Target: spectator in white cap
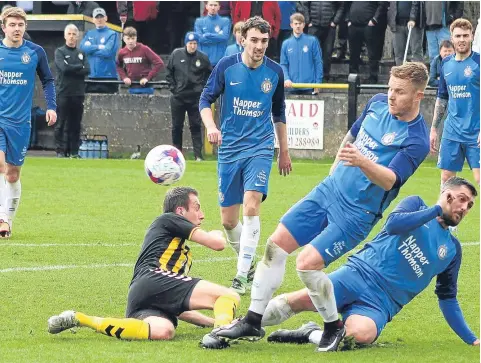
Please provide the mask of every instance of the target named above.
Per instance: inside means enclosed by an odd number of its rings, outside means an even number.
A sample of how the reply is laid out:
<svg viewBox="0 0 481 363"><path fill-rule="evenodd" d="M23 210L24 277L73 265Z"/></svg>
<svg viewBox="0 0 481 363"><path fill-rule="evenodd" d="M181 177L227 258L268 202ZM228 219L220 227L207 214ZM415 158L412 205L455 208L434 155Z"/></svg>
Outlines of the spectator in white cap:
<svg viewBox="0 0 481 363"><path fill-rule="evenodd" d="M104 8L95 8L92 14L96 28L88 31L85 35L80 44L80 48L87 56L90 66L91 72L88 79L95 80L118 80L116 68L115 57L120 44L119 40L120 36L114 31L107 26L107 16ZM118 84L111 84L91 83L87 85L86 92L95 93L116 93L118 90Z"/></svg>

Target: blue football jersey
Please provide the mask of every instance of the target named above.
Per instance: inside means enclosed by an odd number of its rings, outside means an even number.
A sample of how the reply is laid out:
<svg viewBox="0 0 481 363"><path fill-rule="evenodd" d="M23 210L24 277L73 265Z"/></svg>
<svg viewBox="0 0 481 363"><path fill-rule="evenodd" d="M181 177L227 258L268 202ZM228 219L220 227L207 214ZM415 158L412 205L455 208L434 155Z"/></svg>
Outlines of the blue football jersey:
<svg viewBox="0 0 481 363"><path fill-rule="evenodd" d="M380 287L390 299L383 299L390 312L391 317L429 285L433 277L438 276L436 290L437 295L441 298L449 298L456 297L457 287L457 278L461 261L461 247L459 241L451 235L448 229L444 229L435 218L443 212L439 206L428 208L419 196L411 196L403 200L390 215L380 233L359 252L350 257L347 264L355 266L365 278L370 280ZM389 233L389 226L390 222L399 224L398 231ZM412 214L406 218L406 213L425 211L417 214ZM396 217L405 218L394 221Z"/></svg>
<svg viewBox="0 0 481 363"><path fill-rule="evenodd" d="M254 69L247 67L242 61L241 53L222 58L212 72L200 98L199 109L209 108L212 103L220 96L220 129L222 136L222 142L218 154L218 163L225 163L260 155L273 156L274 150L274 133L273 122L286 122L285 115L284 79L281 66L265 56L262 65Z"/></svg>
<svg viewBox="0 0 481 363"><path fill-rule="evenodd" d="M438 98L448 99L448 113L445 123L442 137L447 139L464 143L476 143L480 130L480 54L472 51L471 56L461 61L457 61L454 54L445 58L442 63L439 83L438 94Z"/></svg>
<svg viewBox="0 0 481 363"><path fill-rule="evenodd" d="M18 125L30 122L31 116L32 101L34 92L35 80L36 73L38 74L44 90L47 107L47 109L56 110L56 101L54 79L49 68L46 54L43 48L36 44L29 41L24 40L22 45L17 48L9 48L0 41L0 124L7 123L10 125Z"/></svg>
<svg viewBox="0 0 481 363"><path fill-rule="evenodd" d="M349 210L373 214L378 220L382 213L396 197L401 187L414 172L423 161L429 152L429 135L426 124L421 114L410 122L399 121L396 117L390 114L387 101L387 95L379 94L371 98L360 117L354 124L350 131L355 138L354 144L364 156L378 164L390 168L396 175L396 182L391 190L387 191L370 181L359 167L346 166L341 160L329 178L337 197Z"/></svg>

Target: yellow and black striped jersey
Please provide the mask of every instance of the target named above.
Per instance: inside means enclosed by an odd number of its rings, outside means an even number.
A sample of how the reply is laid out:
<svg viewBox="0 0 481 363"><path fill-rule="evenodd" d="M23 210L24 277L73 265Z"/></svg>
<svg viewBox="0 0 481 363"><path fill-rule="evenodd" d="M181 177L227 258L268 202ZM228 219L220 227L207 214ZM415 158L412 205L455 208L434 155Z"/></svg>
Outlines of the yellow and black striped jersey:
<svg viewBox="0 0 481 363"><path fill-rule="evenodd" d="M134 279L139 272L146 268L161 269L174 272L185 275L188 274L192 264L192 254L185 242L191 238L192 234L198 227L182 216L174 213L164 213L155 219L147 231L144 240L139 256L134 269Z"/></svg>

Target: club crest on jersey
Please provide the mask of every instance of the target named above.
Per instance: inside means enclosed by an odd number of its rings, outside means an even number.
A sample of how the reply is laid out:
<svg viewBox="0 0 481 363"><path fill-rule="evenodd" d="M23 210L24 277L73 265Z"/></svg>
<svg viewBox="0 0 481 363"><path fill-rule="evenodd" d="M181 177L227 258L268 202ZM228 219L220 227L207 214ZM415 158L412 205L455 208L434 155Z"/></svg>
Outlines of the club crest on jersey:
<svg viewBox="0 0 481 363"><path fill-rule="evenodd" d="M82 60L84 59L82 58L84 58L82 53L79 53L78 56L79 59Z"/></svg>
<svg viewBox="0 0 481 363"><path fill-rule="evenodd" d="M397 133L393 132L391 133L387 133L382 137L381 142L382 144L387 146L392 144L395 138L396 134Z"/></svg>
<svg viewBox="0 0 481 363"><path fill-rule="evenodd" d="M200 67L201 65L201 63L199 59L197 59L195 63L196 67Z"/></svg>
<svg viewBox="0 0 481 363"><path fill-rule="evenodd" d="M303 52L307 53L308 51L308 47L306 44L303 48Z"/></svg>
<svg viewBox="0 0 481 363"><path fill-rule="evenodd" d="M269 79L265 79L262 83L261 86L261 90L265 93L269 93L272 89L273 86L271 81Z"/></svg>
<svg viewBox="0 0 481 363"><path fill-rule="evenodd" d="M219 33L220 29L219 25L216 25L214 31L215 29L215 32Z"/></svg>
<svg viewBox="0 0 481 363"><path fill-rule="evenodd" d="M23 64L27 64L30 63L31 59L31 58L26 52L22 55L21 60Z"/></svg>
<svg viewBox="0 0 481 363"><path fill-rule="evenodd" d="M100 43L103 43L101 44L105 43L105 39L103 36L100 40Z"/></svg>
<svg viewBox="0 0 481 363"><path fill-rule="evenodd" d="M439 245L438 252L438 256L442 261L447 255L447 246L445 245L441 245L440 247Z"/></svg>
<svg viewBox="0 0 481 363"><path fill-rule="evenodd" d="M471 76L473 72L472 73L472 68L468 65L464 70L464 74L466 77L470 77Z"/></svg>

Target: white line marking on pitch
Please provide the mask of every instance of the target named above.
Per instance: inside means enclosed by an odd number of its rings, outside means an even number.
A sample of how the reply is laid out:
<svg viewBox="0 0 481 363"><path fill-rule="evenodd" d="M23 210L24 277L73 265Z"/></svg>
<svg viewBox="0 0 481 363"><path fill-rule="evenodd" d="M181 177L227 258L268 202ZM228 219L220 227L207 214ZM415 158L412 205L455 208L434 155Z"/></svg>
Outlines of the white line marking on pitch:
<svg viewBox="0 0 481 363"><path fill-rule="evenodd" d="M0 269L0 273L22 272L45 271L65 270L70 269L95 269L100 268L123 267L128 267L133 268L135 264L131 263L115 263L113 264L102 264L80 265L52 265L48 266L26 267L14 267L10 268ZM213 258L201 259L195 260L195 263L202 263L219 262L226 261L237 260L237 257L211 257ZM476 246L480 245L480 242L466 242L461 245L465 247L472 246ZM290 255L291 257L297 255L294 253ZM256 256L259 258L261 256Z"/></svg>

